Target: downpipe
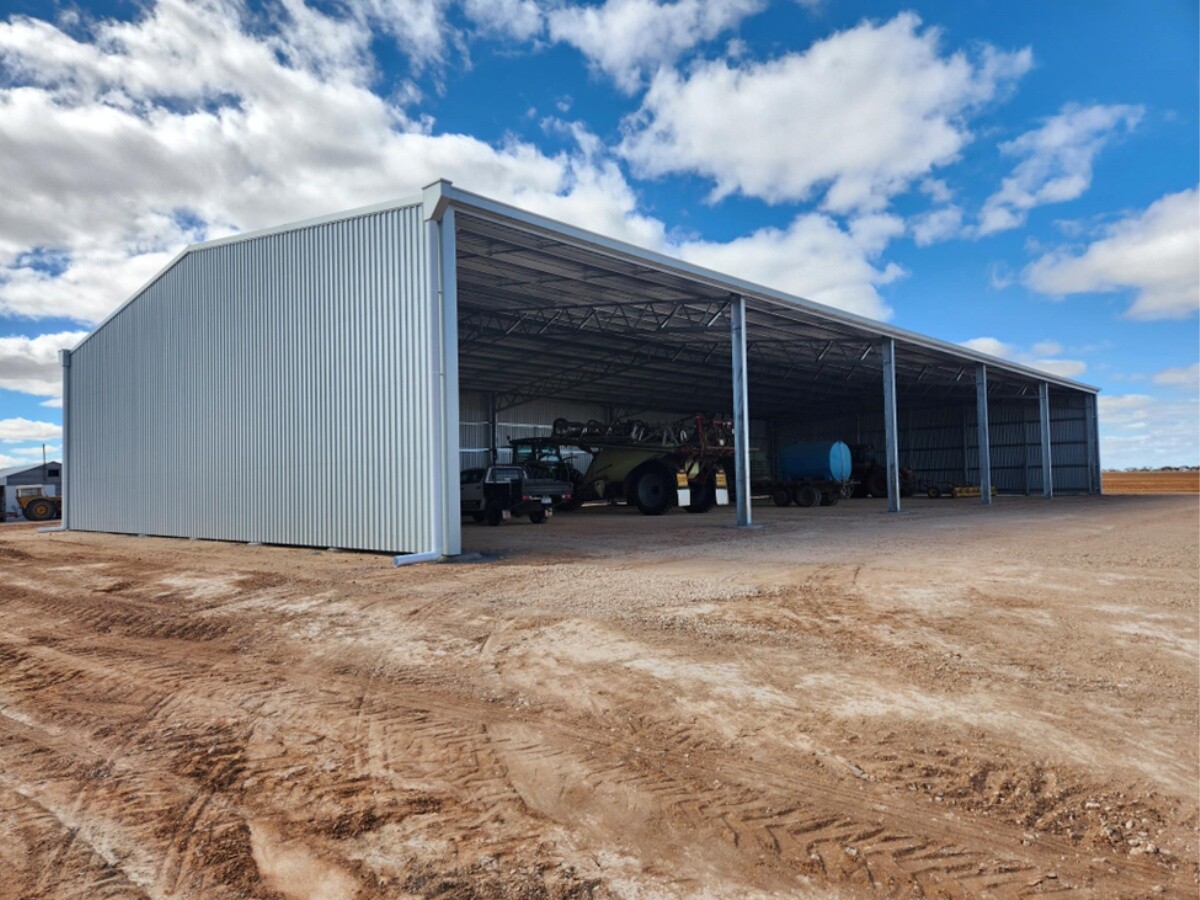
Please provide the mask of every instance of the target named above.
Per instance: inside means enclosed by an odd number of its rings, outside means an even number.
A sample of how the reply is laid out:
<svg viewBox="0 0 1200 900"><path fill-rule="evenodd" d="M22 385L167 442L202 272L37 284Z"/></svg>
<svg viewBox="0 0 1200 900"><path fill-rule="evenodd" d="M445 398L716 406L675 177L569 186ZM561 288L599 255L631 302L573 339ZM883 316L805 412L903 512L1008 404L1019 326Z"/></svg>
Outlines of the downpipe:
<svg viewBox="0 0 1200 900"><path fill-rule="evenodd" d="M393 557L393 566L397 567L415 564L439 561L445 556L440 549L426 552L398 555Z"/></svg>

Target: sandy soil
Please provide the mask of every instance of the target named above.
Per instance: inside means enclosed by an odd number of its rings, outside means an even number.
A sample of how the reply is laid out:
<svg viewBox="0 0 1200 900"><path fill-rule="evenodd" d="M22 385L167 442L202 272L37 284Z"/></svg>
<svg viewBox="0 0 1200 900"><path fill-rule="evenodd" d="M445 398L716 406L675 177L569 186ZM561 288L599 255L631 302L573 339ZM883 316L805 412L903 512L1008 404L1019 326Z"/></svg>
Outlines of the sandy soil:
<svg viewBox="0 0 1200 900"><path fill-rule="evenodd" d="M1193 497L1111 497L1054 500L914 501L897 517L864 500L828 509L756 509L763 530L728 530L729 511L648 519L618 508L586 511L547 523L465 528L483 562L395 569L381 556L73 533L39 534L29 525L0 525L0 895L26 897L494 897L1015 896L1068 892L1102 897L1197 896L1198 745L1198 500Z"/></svg>
<svg viewBox="0 0 1200 900"><path fill-rule="evenodd" d="M1200 493L1200 471L1187 471L1171 472L1103 472L1103 484L1105 492L1112 495L1131 494Z"/></svg>

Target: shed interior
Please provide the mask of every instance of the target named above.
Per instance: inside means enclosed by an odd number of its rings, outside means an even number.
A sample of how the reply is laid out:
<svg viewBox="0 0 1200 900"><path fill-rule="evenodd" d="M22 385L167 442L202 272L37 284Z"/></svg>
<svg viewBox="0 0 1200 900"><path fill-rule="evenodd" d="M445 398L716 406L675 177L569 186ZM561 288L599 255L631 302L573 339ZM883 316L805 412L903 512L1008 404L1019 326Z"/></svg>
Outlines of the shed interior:
<svg viewBox="0 0 1200 900"><path fill-rule="evenodd" d="M509 438L548 433L553 418L674 417L700 412L729 413L732 407L731 289L564 238L561 234L459 210L456 220L461 442L463 466L483 464L493 447L503 447ZM755 465L771 469L780 446L793 440L832 439L871 446L881 460L884 442L881 331L863 323L742 291L746 304L748 406ZM978 482L976 363L966 354L896 337L895 371L900 462L923 482ZM986 369L993 482L1001 492L1041 492L1040 379L997 362ZM1099 490L1090 394L1052 382L1050 392L1054 490L1085 493Z"/></svg>

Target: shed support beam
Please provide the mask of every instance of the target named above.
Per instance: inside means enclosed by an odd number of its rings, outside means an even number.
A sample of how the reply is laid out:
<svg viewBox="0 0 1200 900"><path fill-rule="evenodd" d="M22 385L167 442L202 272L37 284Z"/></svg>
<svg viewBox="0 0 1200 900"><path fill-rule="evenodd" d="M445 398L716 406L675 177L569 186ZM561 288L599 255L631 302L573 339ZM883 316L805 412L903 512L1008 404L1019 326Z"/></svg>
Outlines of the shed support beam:
<svg viewBox="0 0 1200 900"><path fill-rule="evenodd" d="M70 437L71 425L71 350L60 350L60 357L62 368L62 462L60 468L61 519L60 525L63 530L69 529L70 515L70 501L68 489L73 463L70 458L72 446Z"/></svg>
<svg viewBox="0 0 1200 900"><path fill-rule="evenodd" d="M450 206L444 212L439 226L442 299L441 310L445 466L444 471L444 553L448 556L456 556L462 553L461 542L460 490L458 474L461 469L459 424L460 420L458 338L456 233L455 210Z"/></svg>
<svg viewBox="0 0 1200 900"><path fill-rule="evenodd" d="M498 464L497 429L498 425L497 420L498 416L497 409L496 397L495 393L488 393L489 415L488 413L489 436L489 453L490 463L494 465Z"/></svg>
<svg viewBox="0 0 1200 900"><path fill-rule="evenodd" d="M882 343L883 409L887 479L888 512L899 512L901 507L900 500L900 483L895 375L896 371L894 338L883 338Z"/></svg>
<svg viewBox="0 0 1200 900"><path fill-rule="evenodd" d="M1084 397L1086 435L1089 473L1088 490L1089 494L1100 494L1102 490L1102 478L1099 453L1098 420L1097 411L1097 397L1093 393Z"/></svg>
<svg viewBox="0 0 1200 900"><path fill-rule="evenodd" d="M991 471L988 411L988 385L986 365L980 364L976 369L977 407L977 418L981 499L982 504L990 505L992 501L991 490Z"/></svg>
<svg viewBox="0 0 1200 900"><path fill-rule="evenodd" d="M737 522L738 527L748 527L752 525L750 485L749 423L747 369L747 351L745 299L739 296L734 298L730 309L733 404L733 428L734 434Z"/></svg>
<svg viewBox="0 0 1200 900"><path fill-rule="evenodd" d="M1050 404L1049 395L1049 383L1040 381L1038 389L1039 393L1040 423L1042 482L1044 498L1053 498L1053 493Z"/></svg>

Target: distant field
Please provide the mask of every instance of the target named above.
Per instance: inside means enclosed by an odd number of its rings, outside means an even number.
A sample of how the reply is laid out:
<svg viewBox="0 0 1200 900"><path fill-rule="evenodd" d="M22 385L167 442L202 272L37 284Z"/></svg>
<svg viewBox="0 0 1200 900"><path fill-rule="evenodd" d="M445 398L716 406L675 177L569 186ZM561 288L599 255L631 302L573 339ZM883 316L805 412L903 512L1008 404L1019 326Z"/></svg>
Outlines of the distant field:
<svg viewBox="0 0 1200 900"><path fill-rule="evenodd" d="M1103 472L1103 489L1106 494L1153 494L1176 493L1200 493L1200 472L1192 471L1168 472Z"/></svg>

